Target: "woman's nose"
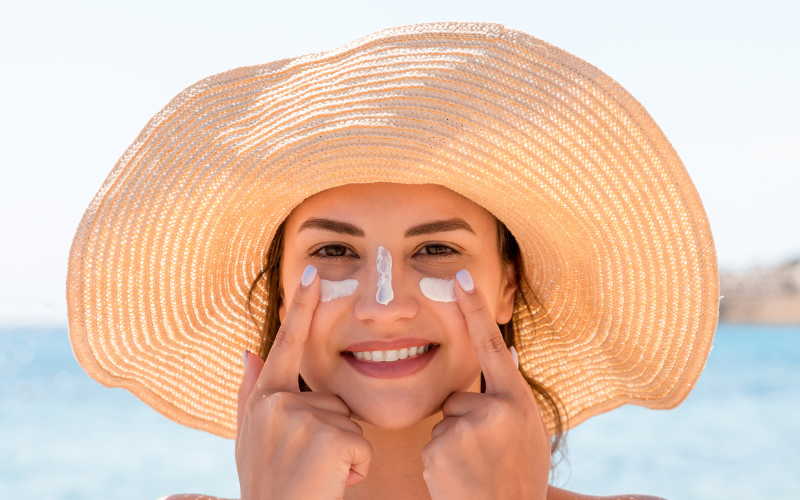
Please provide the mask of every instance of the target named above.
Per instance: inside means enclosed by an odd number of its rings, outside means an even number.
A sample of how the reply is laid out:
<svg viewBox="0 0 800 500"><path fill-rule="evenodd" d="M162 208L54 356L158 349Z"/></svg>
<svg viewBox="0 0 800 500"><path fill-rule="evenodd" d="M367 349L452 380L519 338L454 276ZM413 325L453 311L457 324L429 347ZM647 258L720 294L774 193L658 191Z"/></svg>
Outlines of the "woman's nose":
<svg viewBox="0 0 800 500"><path fill-rule="evenodd" d="M412 318L417 314L418 304L413 292L404 280L405 274L402 269L402 263L392 262L390 254L381 246L375 264L365 277L367 286L359 287L358 296L355 304L354 313L357 319L364 321L373 321L379 324L388 325L405 318Z"/></svg>

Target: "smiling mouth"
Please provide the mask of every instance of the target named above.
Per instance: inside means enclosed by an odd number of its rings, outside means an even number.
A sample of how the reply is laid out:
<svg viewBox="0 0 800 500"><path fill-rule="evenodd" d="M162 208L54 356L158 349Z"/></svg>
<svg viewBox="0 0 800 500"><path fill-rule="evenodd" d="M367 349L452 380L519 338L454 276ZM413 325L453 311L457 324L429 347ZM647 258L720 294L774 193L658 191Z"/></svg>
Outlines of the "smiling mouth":
<svg viewBox="0 0 800 500"><path fill-rule="evenodd" d="M436 346L433 342L429 344L394 350L388 350L382 351L378 350L372 351L346 351L345 353L357 359L361 360L390 363L419 356L427 352Z"/></svg>

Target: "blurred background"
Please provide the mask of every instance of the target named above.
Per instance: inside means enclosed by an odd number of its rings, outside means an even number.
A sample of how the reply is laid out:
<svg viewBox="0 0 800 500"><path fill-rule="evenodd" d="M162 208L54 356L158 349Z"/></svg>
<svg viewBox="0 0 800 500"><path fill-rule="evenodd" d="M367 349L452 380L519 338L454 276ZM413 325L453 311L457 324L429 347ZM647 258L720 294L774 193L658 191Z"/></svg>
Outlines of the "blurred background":
<svg viewBox="0 0 800 500"><path fill-rule="evenodd" d="M186 86L217 72L330 49L382 28L429 21L489 21L522 30L585 59L616 79L646 107L679 153L699 191L711 223L719 260L722 291L720 325L708 364L695 390L681 407L664 413L628 406L591 419L569 433L567 458L555 472L554 484L589 494L647 493L673 499L800 498L800 278L800 29L800 1L466 1L407 0L402 2L335 1L192 1L64 2L34 1L0 3L0 376L0 498L85 499L106 497L152 499L171 493L194 492L239 497L232 442L174 424L122 389L106 389L86 376L74 360L67 337L65 283L69 246L82 214L112 167L149 119Z"/></svg>

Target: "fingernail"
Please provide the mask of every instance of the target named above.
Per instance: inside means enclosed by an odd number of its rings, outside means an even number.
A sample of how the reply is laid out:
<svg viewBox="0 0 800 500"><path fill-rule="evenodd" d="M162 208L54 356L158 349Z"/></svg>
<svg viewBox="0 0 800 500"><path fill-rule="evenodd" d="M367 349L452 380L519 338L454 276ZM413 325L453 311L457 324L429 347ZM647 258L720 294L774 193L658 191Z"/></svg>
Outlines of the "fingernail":
<svg viewBox="0 0 800 500"><path fill-rule="evenodd" d="M463 269L456 274L456 278L461 288L466 292L471 293L474 289L474 283L472 278L470 274L466 269Z"/></svg>
<svg viewBox="0 0 800 500"><path fill-rule="evenodd" d="M317 269L312 265L308 265L305 269L302 276L301 283L304 288L309 286L313 281L317 273Z"/></svg>
<svg viewBox="0 0 800 500"><path fill-rule="evenodd" d="M246 367L247 355L247 350L245 349L243 349L243 366Z"/></svg>
<svg viewBox="0 0 800 500"><path fill-rule="evenodd" d="M519 367L519 360L518 355L514 346L510 346L509 350L516 365L518 369Z"/></svg>

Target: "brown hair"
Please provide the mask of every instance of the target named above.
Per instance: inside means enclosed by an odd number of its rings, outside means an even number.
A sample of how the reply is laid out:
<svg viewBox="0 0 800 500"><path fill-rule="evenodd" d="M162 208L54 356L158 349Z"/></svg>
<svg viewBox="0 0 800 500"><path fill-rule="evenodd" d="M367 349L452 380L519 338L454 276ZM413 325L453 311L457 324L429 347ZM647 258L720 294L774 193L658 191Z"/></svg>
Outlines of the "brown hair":
<svg viewBox="0 0 800 500"><path fill-rule="evenodd" d="M261 341L258 352L260 358L265 359L280 327L279 307L281 302L270 298L281 297L281 263L284 247L285 220L277 229L265 258L262 269L251 285L247 301L249 311L261 334ZM515 321L520 322L519 310L526 310L534 317L526 295L539 302L531 292L524 270L524 263L520 249L516 239L503 223L497 219L498 249L504 265L513 265L515 272L514 278L517 284L514 313L509 322L499 326L507 347L513 345L515 334ZM564 443L566 414L561 403L556 394L551 392L548 388L527 375L523 375L534 393L541 411L548 413L555 425L555 432L551 439L551 453L555 456L556 452L561 450ZM265 308L263 322L254 316L251 306L251 301L255 293L263 293ZM302 391L311 391L300 375L299 384ZM485 392L485 381L481 373L481 392ZM553 460L552 466L557 465L557 461Z"/></svg>

